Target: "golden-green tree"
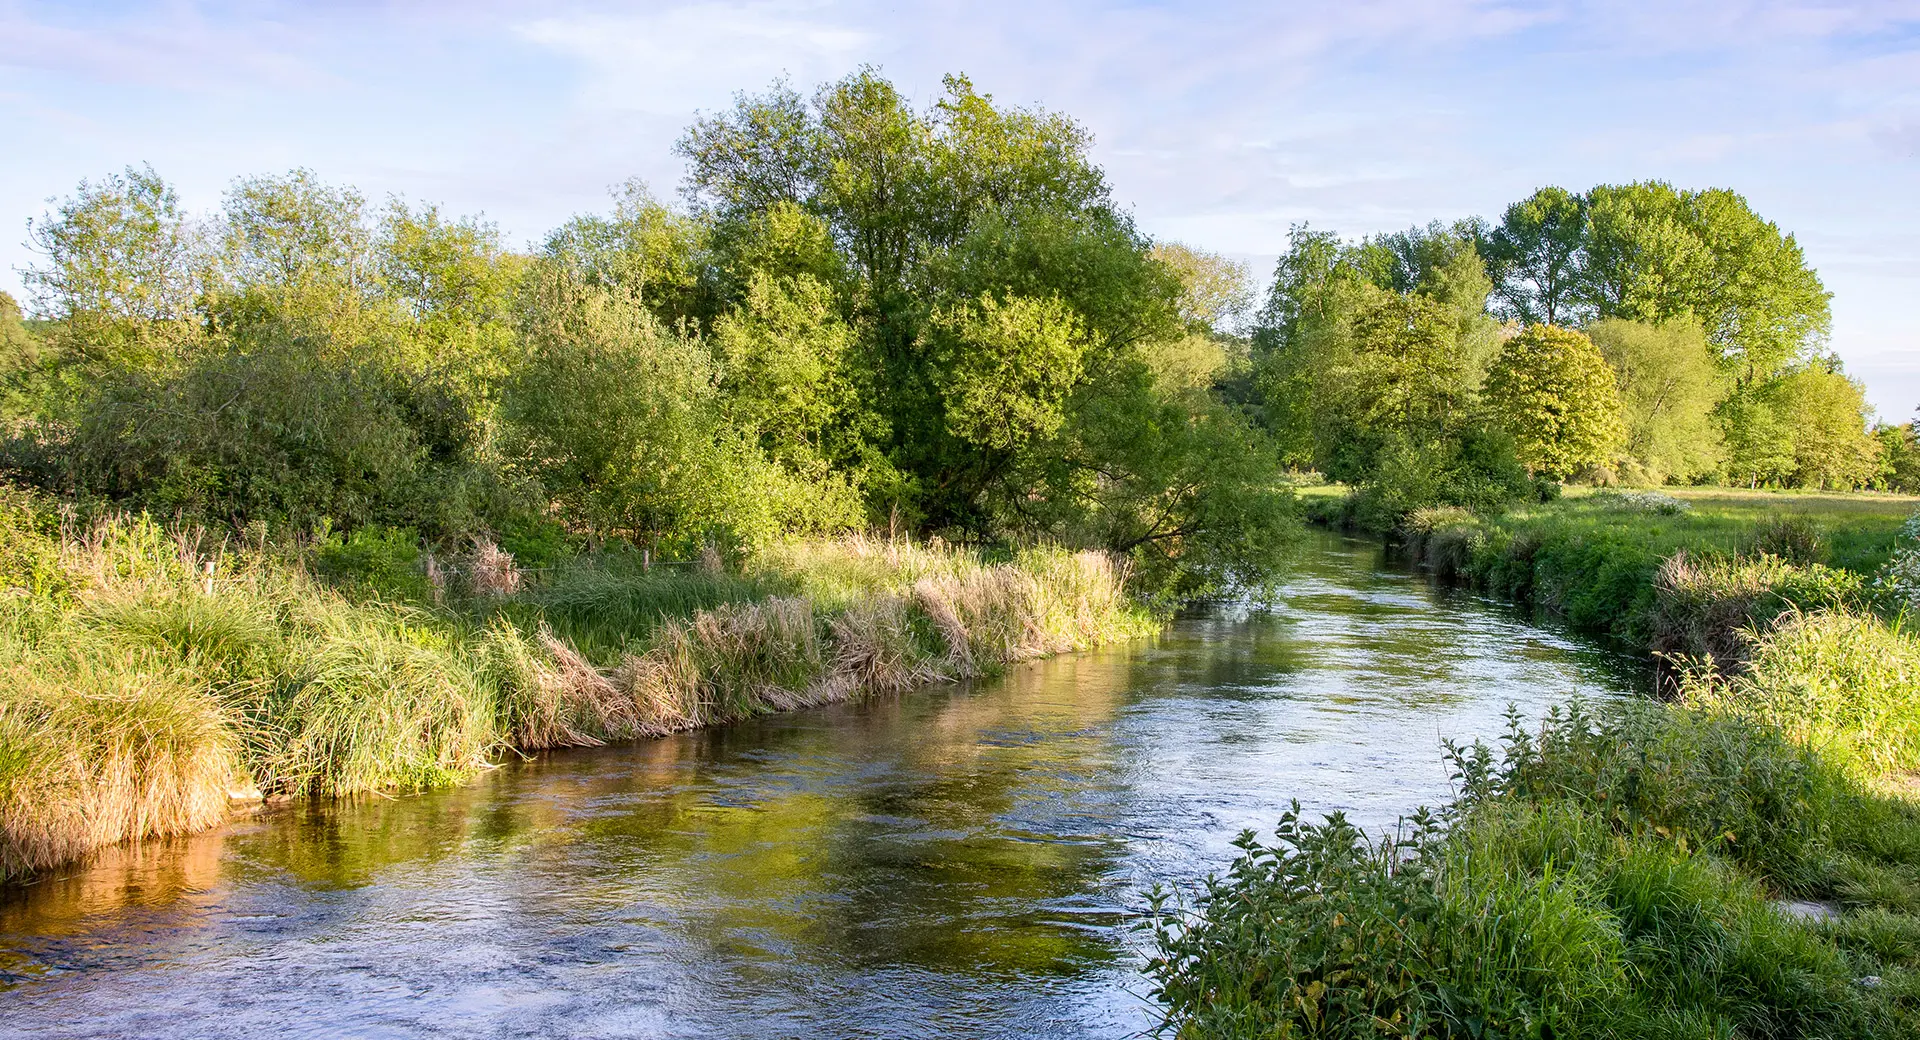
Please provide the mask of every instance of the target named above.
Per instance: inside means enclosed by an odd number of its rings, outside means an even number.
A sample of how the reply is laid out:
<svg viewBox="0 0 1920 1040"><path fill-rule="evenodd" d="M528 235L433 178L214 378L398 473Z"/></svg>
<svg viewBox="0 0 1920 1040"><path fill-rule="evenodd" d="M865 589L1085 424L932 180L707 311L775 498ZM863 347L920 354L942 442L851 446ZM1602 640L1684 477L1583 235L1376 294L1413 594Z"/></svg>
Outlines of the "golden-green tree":
<svg viewBox="0 0 1920 1040"><path fill-rule="evenodd" d="M1879 471L1881 450L1867 426L1868 409L1861 386L1843 373L1816 364L1789 374L1781 380L1781 399L1792 430L1794 481L1804 487L1847 489L1864 486Z"/></svg>
<svg viewBox="0 0 1920 1040"><path fill-rule="evenodd" d="M1608 317L1592 323L1586 331L1618 378L1625 411L1627 469L1647 482L1658 484L1669 478L1684 480L1716 471L1725 459L1721 433L1712 415L1724 392L1724 379L1701 327L1695 321L1679 320L1657 325Z"/></svg>
<svg viewBox="0 0 1920 1040"><path fill-rule="evenodd" d="M1509 340L1489 371L1482 397L1496 425L1512 437L1519 460L1533 471L1565 478L1588 468L1612 463L1626 442L1624 410L1617 378L1591 339L1576 331L1548 325L1533 325Z"/></svg>

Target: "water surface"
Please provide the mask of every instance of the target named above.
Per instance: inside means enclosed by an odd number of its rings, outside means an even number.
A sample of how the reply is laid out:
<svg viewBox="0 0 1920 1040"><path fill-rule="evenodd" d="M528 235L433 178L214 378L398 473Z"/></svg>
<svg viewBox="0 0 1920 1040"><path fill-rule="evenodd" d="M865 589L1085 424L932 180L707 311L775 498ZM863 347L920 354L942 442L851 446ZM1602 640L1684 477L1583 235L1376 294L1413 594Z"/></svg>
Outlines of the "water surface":
<svg viewBox="0 0 1920 1040"><path fill-rule="evenodd" d="M559 753L499 769L462 790L274 811L194 838L134 845L0 899L0 1037L1129 1037L1152 1023L1131 922L1151 881L1190 883L1226 866L1241 828L1267 830L1292 799L1378 827L1448 796L1440 739L1497 735L1509 703L1534 716L1570 695L1617 696L1642 681L1619 657L1529 624L1518 614L1392 569L1369 544L1320 536L1270 610L1216 610L1180 620L1159 638L1019 667L999 678L626 746Z"/></svg>

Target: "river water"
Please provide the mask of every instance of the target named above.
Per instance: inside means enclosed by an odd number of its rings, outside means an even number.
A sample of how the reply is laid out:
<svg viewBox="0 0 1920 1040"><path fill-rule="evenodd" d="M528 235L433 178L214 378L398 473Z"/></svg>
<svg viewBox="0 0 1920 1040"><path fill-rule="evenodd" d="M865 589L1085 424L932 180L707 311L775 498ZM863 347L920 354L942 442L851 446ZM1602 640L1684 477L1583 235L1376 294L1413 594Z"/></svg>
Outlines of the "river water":
<svg viewBox="0 0 1920 1040"><path fill-rule="evenodd" d="M1498 735L1509 703L1534 716L1577 691L1593 699L1623 695L1646 680L1630 662L1389 566L1372 545L1319 534L1270 609L1218 609L1180 620L1156 639L1015 667L1002 677L631 745L560 753L501 768L462 790L273 811L194 838L134 845L0 898L0 1037L1126 1037L1153 1024L1133 921L1153 880L1190 884L1230 863L1240 829L1268 830L1292 799L1379 828L1448 795L1440 739Z"/></svg>

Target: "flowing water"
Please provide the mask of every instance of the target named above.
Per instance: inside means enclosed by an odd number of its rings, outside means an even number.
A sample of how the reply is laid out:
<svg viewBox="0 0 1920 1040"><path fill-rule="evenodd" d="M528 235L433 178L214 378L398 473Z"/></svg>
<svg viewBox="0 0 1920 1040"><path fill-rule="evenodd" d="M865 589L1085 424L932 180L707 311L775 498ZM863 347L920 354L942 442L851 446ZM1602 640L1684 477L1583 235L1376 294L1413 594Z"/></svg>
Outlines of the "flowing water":
<svg viewBox="0 0 1920 1040"><path fill-rule="evenodd" d="M1644 678L1619 658L1388 566L1372 545L1321 535L1270 610L1216 610L1180 620L1156 639L1017 667L997 678L631 745L554 754L502 768L462 790L272 811L197 837L112 850L92 863L0 897L0 1037L1125 1037L1153 1023L1132 923L1153 880L1190 884L1230 863L1237 831L1267 830L1292 799L1378 828L1448 796L1440 739L1498 735L1509 703L1534 716L1572 694L1622 696Z"/></svg>

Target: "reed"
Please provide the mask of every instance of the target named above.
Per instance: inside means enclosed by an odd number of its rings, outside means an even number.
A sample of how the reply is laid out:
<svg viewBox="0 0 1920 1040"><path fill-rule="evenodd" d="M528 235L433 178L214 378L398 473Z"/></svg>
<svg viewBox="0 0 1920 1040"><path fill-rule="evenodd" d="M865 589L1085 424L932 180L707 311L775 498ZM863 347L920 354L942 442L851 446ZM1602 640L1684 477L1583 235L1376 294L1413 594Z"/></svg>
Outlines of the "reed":
<svg viewBox="0 0 1920 1040"><path fill-rule="evenodd" d="M748 561L742 573L643 565L618 553L582 558L533 580L493 543L478 541L466 559L478 580L446 582L438 602L391 575L369 583L349 566L331 582L308 573L303 556L213 538L199 529L169 530L141 516L51 521L7 499L0 526L19 534L0 554L0 675L0 871L16 876L128 838L196 830L222 818L230 789L320 797L441 786L463 781L504 755L633 739L989 672L1007 664L1145 632L1154 621L1125 594L1125 573L1100 554L1031 549L992 563L976 552L866 538L781 544ZM388 570L404 540L390 532L367 538Z"/></svg>

